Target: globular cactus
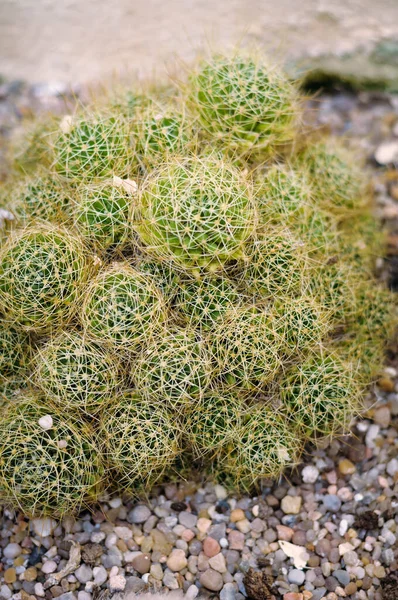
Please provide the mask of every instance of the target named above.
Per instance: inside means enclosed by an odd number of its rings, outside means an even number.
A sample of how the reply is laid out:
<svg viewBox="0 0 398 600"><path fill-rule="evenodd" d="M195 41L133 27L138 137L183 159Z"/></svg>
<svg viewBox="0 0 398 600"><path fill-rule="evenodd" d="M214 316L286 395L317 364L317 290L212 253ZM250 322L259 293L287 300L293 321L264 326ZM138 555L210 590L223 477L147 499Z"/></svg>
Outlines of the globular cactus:
<svg viewBox="0 0 398 600"><path fill-rule="evenodd" d="M134 202L132 195L128 190L128 183L124 187L121 179L122 185L117 185L107 182L83 187L77 190L74 211L74 218L77 226L82 235L99 253L117 245L120 249L130 238L130 224L131 206Z"/></svg>
<svg viewBox="0 0 398 600"><path fill-rule="evenodd" d="M202 397L200 401L188 411L184 420L184 432L189 446L193 451L196 458L212 459L228 448L233 448L243 424L243 416L247 407L238 395L210 391Z"/></svg>
<svg viewBox="0 0 398 600"><path fill-rule="evenodd" d="M4 378L20 375L26 368L29 361L30 349L29 338L27 334L19 329L14 327L6 322L0 320L0 381Z"/></svg>
<svg viewBox="0 0 398 600"><path fill-rule="evenodd" d="M383 255L383 237L371 212L368 189L360 162L341 142L300 131L301 100L296 85L256 56L241 52L225 57L218 55L201 62L181 91L171 84L104 94L93 109L80 109L58 122L58 132L51 117L39 135L31 135L0 196L0 414L0 497L35 514L64 513L97 499L103 476L107 486L146 495L153 484L191 477L192 470L248 492L297 462L304 443L344 433L362 406L361 393L378 377L388 340L398 323L393 295L378 284L373 272L378 257ZM30 171L39 160L41 170ZM101 453L106 457L104 474Z"/></svg>
<svg viewBox="0 0 398 600"><path fill-rule="evenodd" d="M139 107L134 116L133 139L134 149L138 156L138 160L142 163L144 169L150 169L166 159L169 154L187 154L192 143L193 134L191 121L187 119L183 111L179 111L177 107L153 101L147 106Z"/></svg>
<svg viewBox="0 0 398 600"><path fill-rule="evenodd" d="M354 365L343 361L338 356L321 351L308 357L304 362L293 367L285 375L280 384L280 397L288 418L305 438L331 436L347 429L354 415L359 414L360 406L360 388Z"/></svg>
<svg viewBox="0 0 398 600"><path fill-rule="evenodd" d="M60 410L47 403L39 396L27 392L22 399L8 407L0 422L0 486L4 500L13 504L28 516L40 516L44 515L61 516L75 512L96 500L103 488L102 483L104 471L99 452L93 441L94 435L90 427L74 420L71 414Z"/></svg>
<svg viewBox="0 0 398 600"><path fill-rule="evenodd" d="M256 197L258 206L260 222L265 225L271 222L277 225L289 226L303 220L306 208L313 206L313 200L310 185L308 179L302 171L296 170L291 166L278 164L267 168L260 168L255 173L255 178L257 185L257 190Z"/></svg>
<svg viewBox="0 0 398 600"><path fill-rule="evenodd" d="M266 404L259 403L253 406L247 414L242 427L236 436L234 442L215 464L214 471L217 477L224 481L229 487L242 489L248 492L259 487L262 479L274 478L281 474L287 467L297 464L303 448L303 444L299 433L286 419L284 415Z"/></svg>
<svg viewBox="0 0 398 600"><path fill-rule="evenodd" d="M277 332L275 316L269 307L249 307L236 308L209 336L209 342L212 348L217 371L221 385L229 389L235 389L243 391L251 391L260 390L263 386L274 378L281 365L281 352L283 341Z"/></svg>
<svg viewBox="0 0 398 600"><path fill-rule="evenodd" d="M332 328L332 323L329 312L314 300L311 296L303 295L294 298L285 298L282 300L276 300L274 306L275 314L277 318L275 327L278 334L283 340L284 352L287 355L307 352L309 348L318 346L321 342L326 340Z"/></svg>
<svg viewBox="0 0 398 600"><path fill-rule="evenodd" d="M16 190L12 190L10 196L8 205L16 217L19 223L25 224L34 219L54 222L55 223L65 222L69 219L68 211L70 203L70 193L66 186L58 179L52 176L47 176L43 174L23 182Z"/></svg>
<svg viewBox="0 0 398 600"><path fill-rule="evenodd" d="M150 277L153 281L154 285L160 289L167 303L171 304L179 288L180 282L180 275L175 271L174 266L170 261L160 261L144 255L140 259L136 265L135 265L138 271Z"/></svg>
<svg viewBox="0 0 398 600"><path fill-rule="evenodd" d="M363 170L361 163L355 155L339 141L327 139L308 144L300 159L301 168L308 170L309 179L317 204L322 208L342 216L346 215L350 212L363 210L368 201Z"/></svg>
<svg viewBox="0 0 398 600"><path fill-rule="evenodd" d="M114 175L124 177L131 175L130 171L134 170L132 158L132 149L128 125L123 118L111 116L93 115L87 115L80 117L74 117L70 116L64 117L53 143L53 150L54 156L53 165L57 173L71 181L79 184L83 181L91 181L101 177L110 177Z"/></svg>
<svg viewBox="0 0 398 600"><path fill-rule="evenodd" d="M27 330L42 332L61 327L69 321L76 309L83 285L90 276L93 270L94 262L84 246L80 238L60 227L46 223L40 223L15 232L0 249L0 301L6 315Z"/></svg>
<svg viewBox="0 0 398 600"><path fill-rule="evenodd" d="M101 272L89 284L83 303L81 317L84 328L88 336L111 347L119 348L125 351L137 351L141 343L149 341L153 333L165 320L167 316L165 302L160 291L154 284L152 279L133 268L127 263L116 263Z"/></svg>
<svg viewBox="0 0 398 600"><path fill-rule="evenodd" d="M230 57L217 55L203 61L189 79L189 103L199 118L201 126L214 140L218 140L227 149L239 154L256 154L263 153L272 154L282 145L291 140L294 134L298 111L297 92L295 87L279 69L268 65L255 57L237 54Z"/></svg>
<svg viewBox="0 0 398 600"><path fill-rule="evenodd" d="M117 397L104 411L104 416L99 433L99 437L106 462L115 472L116 483L119 488L134 491L135 487L144 483L146 490L159 479L165 470L172 465L176 457L181 451L181 433L180 428L173 417L159 403L144 399L134 390Z"/></svg>
<svg viewBox="0 0 398 600"><path fill-rule="evenodd" d="M243 289L249 289L253 294L271 298L280 294L295 295L301 292L305 288L306 280L310 264L305 243L287 229L280 228L274 229L270 228L259 232L255 239L247 246L245 266L241 273L240 282Z"/></svg>
<svg viewBox="0 0 398 600"><path fill-rule="evenodd" d="M242 303L244 297L233 282L225 277L211 277L207 276L199 279L191 278L186 278L181 281L174 301L174 307L185 322L190 324L194 327L205 330L211 329L220 321L224 318L227 313Z"/></svg>
<svg viewBox="0 0 398 600"><path fill-rule="evenodd" d="M228 163L214 156L201 158L197 157L184 160L177 158L172 159L157 171L150 175L144 184L139 200L139 215L135 224L135 228L148 253L158 258L172 260L178 266L198 271L202 268L212 271L220 270L227 261L242 258L244 244L253 232L255 226L256 218L251 185L242 174Z"/></svg>
<svg viewBox="0 0 398 600"><path fill-rule="evenodd" d="M100 345L88 339L80 333L74 333L62 332L39 349L35 362L34 383L55 403L72 410L77 410L90 415L98 413L102 407L116 392L124 384L120 373L121 367L118 357L110 353Z"/></svg>
<svg viewBox="0 0 398 600"><path fill-rule="evenodd" d="M195 331L189 329L174 329L164 332L162 336L154 337L151 343L147 344L133 364L131 374L133 380L136 386L145 397L155 400L178 412L183 411L186 406L194 405L210 385L212 369L209 355L202 340L195 335Z"/></svg>

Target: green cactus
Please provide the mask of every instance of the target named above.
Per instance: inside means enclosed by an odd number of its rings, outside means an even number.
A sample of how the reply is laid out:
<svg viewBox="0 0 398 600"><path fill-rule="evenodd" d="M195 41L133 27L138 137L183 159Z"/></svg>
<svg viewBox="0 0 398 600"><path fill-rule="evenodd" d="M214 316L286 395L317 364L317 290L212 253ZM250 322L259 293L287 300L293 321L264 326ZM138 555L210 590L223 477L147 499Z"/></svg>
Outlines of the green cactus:
<svg viewBox="0 0 398 600"><path fill-rule="evenodd" d="M296 298L285 298L282 300L276 300L274 307L277 318L276 326L276 330L279 336L284 340L285 352L287 355L307 352L310 347L318 346L323 341L325 341L332 328L332 323L329 312L309 296L303 295Z"/></svg>
<svg viewBox="0 0 398 600"><path fill-rule="evenodd" d="M172 329L159 336L155 337L143 350L133 365L131 375L136 386L145 397L165 403L167 407L180 412L186 407L196 403L209 386L211 377L211 363L203 342L189 329Z"/></svg>
<svg viewBox="0 0 398 600"><path fill-rule="evenodd" d="M193 327L205 330L211 329L221 320L225 317L226 313L242 303L243 297L233 282L227 278L215 277L204 277L198 280L193 278L181 281L174 302L174 306L185 322L191 324Z"/></svg>
<svg viewBox="0 0 398 600"><path fill-rule="evenodd" d="M277 225L289 226L303 220L306 208L314 206L309 182L302 171L295 171L292 166L277 164L266 168L264 173L264 168L260 168L255 174L256 183L258 188L256 196L259 210L260 220L265 225L271 222Z"/></svg>
<svg viewBox="0 0 398 600"><path fill-rule="evenodd" d="M366 190L364 174L361 163L355 155L340 142L328 139L310 143L299 158L301 167L308 170L310 183L315 201L321 208L336 213L341 216L347 216L350 212L363 210L368 202L368 194Z"/></svg>
<svg viewBox="0 0 398 600"><path fill-rule="evenodd" d="M99 252L104 251L113 246L122 247L130 237L130 225L129 221L134 201L131 194L121 185L114 185L108 182L84 187L77 191L77 199L74 210L75 222L82 235Z"/></svg>
<svg viewBox="0 0 398 600"><path fill-rule="evenodd" d="M354 415L358 414L360 409L359 397L361 392L354 366L350 363L346 363L340 360L338 356L324 352L311 355L304 362L293 367L284 377L280 384L280 390L281 400L286 410L287 416L298 429L302 435L308 438L331 436L348 429L350 422Z"/></svg>
<svg viewBox="0 0 398 600"><path fill-rule="evenodd" d="M240 154L255 154L262 153L273 154L282 145L291 140L295 132L295 123L298 111L298 95L295 87L279 69L268 65L254 57L237 54L230 57L216 55L200 64L198 70L191 74L189 88L189 102L194 112L198 114L202 128L214 139L221 142L224 148Z"/></svg>
<svg viewBox="0 0 398 600"><path fill-rule="evenodd" d="M102 441L102 450L108 466L116 471L116 480L118 488L131 490L137 485L144 483L147 490L157 482L167 467L172 465L176 457L181 451L181 433L177 423L165 409L156 402L143 399L137 392L133 391L119 396L105 409L104 416L98 438Z"/></svg>
<svg viewBox="0 0 398 600"><path fill-rule="evenodd" d="M169 261L159 261L143 255L135 267L142 273L152 278L154 285L160 289L164 296L166 302L171 303L173 300L179 288L180 282L180 278L179 274L175 272L173 264Z"/></svg>
<svg viewBox="0 0 398 600"><path fill-rule="evenodd" d="M298 463L303 448L303 444L296 430L286 420L283 414L266 405L260 403L251 408L247 413L243 426L235 438L233 449L229 448L227 452L216 462L213 472L216 478L225 482L229 487L241 489L250 492L257 488L263 479L278 477L288 466L292 466Z"/></svg>
<svg viewBox="0 0 398 600"><path fill-rule="evenodd" d="M164 322L167 316L164 299L159 289L153 284L153 280L125 263L115 263L105 270L101 272L90 282L83 303L81 318L83 325L88 336L109 346L128 351L136 351L142 342L148 342L156 328Z"/></svg>
<svg viewBox="0 0 398 600"><path fill-rule="evenodd" d="M7 316L27 330L42 332L61 327L69 321L76 309L83 285L91 275L94 263L80 239L63 228L44 223L40 223L15 232L0 249L0 301Z"/></svg>
<svg viewBox="0 0 398 600"><path fill-rule="evenodd" d="M206 457L209 461L226 449L234 446L243 424L243 417L246 407L241 398L230 394L223 394L216 391L205 394L198 403L193 406L187 413L184 422L184 433L187 438L189 446L193 451L196 458Z"/></svg>
<svg viewBox="0 0 398 600"><path fill-rule="evenodd" d="M241 273L240 282L243 289L247 288L253 293L257 295L271 298L280 294L289 295L300 293L306 284L306 275L309 265L308 255L305 244L301 239L296 237L287 229L274 229L270 228L261 232L246 249L247 255L244 268Z"/></svg>
<svg viewBox="0 0 398 600"><path fill-rule="evenodd" d="M0 320L0 381L4 378L21 374L26 369L29 359L30 351L29 338L27 334L19 329L12 326L6 322Z"/></svg>
<svg viewBox="0 0 398 600"><path fill-rule="evenodd" d="M36 177L23 182L17 189L12 191L12 197L10 197L8 205L10 209L15 215L19 223L26 224L33 219L48 221L58 224L64 222L68 219L68 210L70 202L69 192L59 179L41 173Z"/></svg>
<svg viewBox="0 0 398 600"><path fill-rule="evenodd" d="M98 344L87 339L79 333L62 332L41 348L35 361L36 365L34 380L43 393L60 406L90 414L98 413L102 406L123 384L123 380L120 375L120 364L119 359Z"/></svg>
<svg viewBox="0 0 398 600"><path fill-rule="evenodd" d="M121 177L128 177L132 168L132 150L127 123L123 118L94 115L87 115L80 117L65 117L61 122L60 129L54 140L54 167L59 175L79 184L83 181L91 181L101 177L110 177L114 175Z"/></svg>
<svg viewBox="0 0 398 600"><path fill-rule="evenodd" d="M175 158L148 177L139 199L139 216L135 224L135 228L148 253L158 258L172 260L176 265L196 271L202 268L212 271L220 270L227 261L242 258L244 244L252 233L255 226L255 215L251 185L237 170L226 162L214 157L183 159Z"/></svg>
<svg viewBox="0 0 398 600"><path fill-rule="evenodd" d="M220 323L219 327L209 334L209 342L212 347L218 375L222 385L229 389L235 389L243 391L253 391L261 389L264 385L273 379L281 366L281 353L283 342L276 329L277 323L271 310L267 307L239 307L229 314L224 322Z"/></svg>
<svg viewBox="0 0 398 600"><path fill-rule="evenodd" d="M97 499L102 488L104 471L98 449L93 442L93 433L88 425L77 424L70 413L62 413L32 393L27 393L24 397L7 409L0 422L0 488L6 502L12 503L28 516L37 516L48 515L61 517L78 511L83 507L90 504Z"/></svg>
<svg viewBox="0 0 398 600"><path fill-rule="evenodd" d="M192 125L183 112L179 112L177 107L164 105L153 101L150 105L139 108L134 118L134 125L133 140L134 148L145 169L150 169L166 159L168 155L175 154L187 154L193 138Z"/></svg>

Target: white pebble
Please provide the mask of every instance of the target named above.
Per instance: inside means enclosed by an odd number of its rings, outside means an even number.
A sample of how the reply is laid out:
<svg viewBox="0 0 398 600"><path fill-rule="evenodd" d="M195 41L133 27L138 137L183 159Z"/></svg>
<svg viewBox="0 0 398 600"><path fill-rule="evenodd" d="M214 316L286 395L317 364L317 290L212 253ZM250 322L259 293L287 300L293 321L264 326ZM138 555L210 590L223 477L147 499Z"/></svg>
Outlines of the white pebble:
<svg viewBox="0 0 398 600"><path fill-rule="evenodd" d="M109 504L111 508L119 508L122 504L122 499L118 497L115 497L109 501Z"/></svg>
<svg viewBox="0 0 398 600"><path fill-rule="evenodd" d="M96 531L91 534L90 541L93 543L100 543L106 538L106 534L102 531Z"/></svg>
<svg viewBox="0 0 398 600"><path fill-rule="evenodd" d="M199 592L199 588L195 585L191 585L188 589L185 595L186 600L193 600L198 596Z"/></svg>
<svg viewBox="0 0 398 600"><path fill-rule="evenodd" d="M375 448L375 439L376 439L378 435L380 430L380 426L375 424L373 424L369 426L365 439L366 445L366 446L370 448Z"/></svg>
<svg viewBox="0 0 398 600"><path fill-rule="evenodd" d="M133 534L132 530L128 527L124 526L118 526L114 528L114 530L115 534L121 539L125 541L132 539L133 535Z"/></svg>
<svg viewBox="0 0 398 600"><path fill-rule="evenodd" d="M112 591L123 591L125 588L126 584L126 580L124 576L122 575L111 575L109 581L109 586Z"/></svg>
<svg viewBox="0 0 398 600"><path fill-rule="evenodd" d="M227 493L226 489L222 486L218 484L217 483L214 487L214 491L216 495L217 499L221 500L226 499L228 494Z"/></svg>
<svg viewBox="0 0 398 600"><path fill-rule="evenodd" d="M48 574L50 574L56 571L57 567L57 563L56 562L52 560L48 560L43 564L41 569L43 573Z"/></svg>
<svg viewBox="0 0 398 600"><path fill-rule="evenodd" d="M10 589L7 585L3 584L5 585L0 586L0 597L2 597L5 599L3 600L8 600L11 598L12 594L11 590Z"/></svg>
<svg viewBox="0 0 398 600"><path fill-rule="evenodd" d="M78 592L78 600L90 600L92 599L92 595L89 593L85 591L82 591Z"/></svg>
<svg viewBox="0 0 398 600"><path fill-rule="evenodd" d="M398 461L395 457L388 462L388 463L386 468L387 472L390 476L394 476L398 471Z"/></svg>
<svg viewBox="0 0 398 600"><path fill-rule="evenodd" d="M34 588L34 592L36 596L43 597L45 596L45 591L42 583L39 582L35 584Z"/></svg>
<svg viewBox="0 0 398 600"><path fill-rule="evenodd" d="M393 163L398 162L398 141L386 141L379 145L375 152L374 156L377 162L382 165L392 164Z"/></svg>
<svg viewBox="0 0 398 600"><path fill-rule="evenodd" d="M57 526L57 522L53 519L49 518L40 518L42 519L36 518L38 519L33 519L30 523L35 534L43 538L50 536L53 533Z"/></svg>
<svg viewBox="0 0 398 600"><path fill-rule="evenodd" d="M340 536L344 536L348 529L348 522L344 519L342 519L339 525L339 534Z"/></svg>
<svg viewBox="0 0 398 600"><path fill-rule="evenodd" d="M10 543L4 548L3 552L3 556L8 559L13 559L17 557L21 554L22 550L21 546L19 544L15 543Z"/></svg>
<svg viewBox="0 0 398 600"><path fill-rule="evenodd" d="M53 418L50 416L52 415L45 415L39 419L38 423L40 427L44 430L48 430L52 428L53 426Z"/></svg>
<svg viewBox="0 0 398 600"><path fill-rule="evenodd" d="M100 586L105 583L108 577L108 575L106 569L101 565L102 566L95 567L93 568L94 582L97 586Z"/></svg>
<svg viewBox="0 0 398 600"><path fill-rule="evenodd" d="M302 473L302 478L304 483L308 483L312 484L315 483L319 476L319 471L315 466L311 465L308 465L303 468Z"/></svg>

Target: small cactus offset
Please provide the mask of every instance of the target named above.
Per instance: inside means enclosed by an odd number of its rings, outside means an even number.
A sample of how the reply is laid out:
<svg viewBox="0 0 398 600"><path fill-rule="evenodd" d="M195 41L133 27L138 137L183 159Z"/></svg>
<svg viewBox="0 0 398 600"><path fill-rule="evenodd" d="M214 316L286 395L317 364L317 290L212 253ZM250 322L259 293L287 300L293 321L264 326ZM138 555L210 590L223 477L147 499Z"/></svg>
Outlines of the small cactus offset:
<svg viewBox="0 0 398 600"><path fill-rule="evenodd" d="M27 513L63 516L95 502L104 489L143 495L155 484L199 473L245 492L253 490L298 462L306 441L316 442L348 432L352 418L362 411L362 395L379 374L387 344L398 323L395 298L374 276L376 260L383 255L383 234L372 212L370 189L360 162L341 140L317 137L301 126L299 89L279 70L257 56L241 52L230 56L214 55L191 71L184 84L116 92L89 109L43 123L22 143L1 198L0 271L0 499Z"/></svg>

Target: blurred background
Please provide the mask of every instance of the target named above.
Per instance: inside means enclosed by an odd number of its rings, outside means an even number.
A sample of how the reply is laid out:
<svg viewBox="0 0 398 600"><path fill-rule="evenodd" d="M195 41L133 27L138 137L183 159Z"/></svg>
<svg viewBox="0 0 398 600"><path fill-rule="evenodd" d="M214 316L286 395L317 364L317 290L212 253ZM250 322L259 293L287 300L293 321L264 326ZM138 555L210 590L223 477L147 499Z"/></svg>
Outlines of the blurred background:
<svg viewBox="0 0 398 600"><path fill-rule="evenodd" d="M147 76L160 70L177 56L187 62L207 45L225 47L243 41L263 44L269 52L294 63L306 59L313 65L321 58L331 67L330 56L347 61L365 55L378 65L398 66L398 1L392 0L264 0L0 0L0 75L8 79L21 79L31 82L49 82L67 84L94 82L107 77L132 72ZM360 71L368 67L361 58ZM355 72L358 68L349 68Z"/></svg>

